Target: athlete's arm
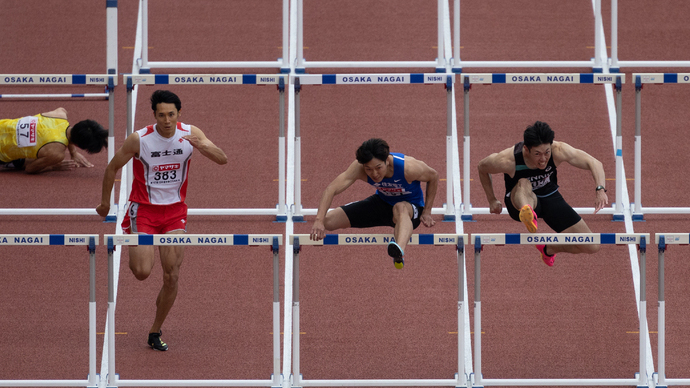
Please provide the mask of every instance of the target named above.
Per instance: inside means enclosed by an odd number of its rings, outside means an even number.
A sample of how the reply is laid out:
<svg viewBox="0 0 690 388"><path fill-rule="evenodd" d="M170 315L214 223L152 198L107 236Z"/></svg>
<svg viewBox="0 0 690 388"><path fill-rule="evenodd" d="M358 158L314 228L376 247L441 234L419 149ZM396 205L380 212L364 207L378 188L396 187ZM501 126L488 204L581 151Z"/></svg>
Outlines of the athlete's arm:
<svg viewBox="0 0 690 388"><path fill-rule="evenodd" d="M31 174L35 174L48 171L64 169L70 169L68 165L64 168L60 168L64 158L64 154L65 146L59 143L50 143L43 146L39 151L36 159L26 158L24 166L25 172Z"/></svg>
<svg viewBox="0 0 690 388"><path fill-rule="evenodd" d="M331 182L326 188L322 194L310 237L313 240L320 240L325 237L325 228L324 223L325 217L332 203L333 198L351 186L358 179L366 181L366 174L362 165L356 159L348 168Z"/></svg>
<svg viewBox="0 0 690 388"><path fill-rule="evenodd" d="M566 143L560 142L553 142L552 151L554 162L557 166L564 161L575 167L585 170L589 170L592 174L594 181L594 187L601 186L605 186L605 174L602 163L584 151L573 147ZM595 200L595 214L608 204L608 197L605 190L597 190Z"/></svg>
<svg viewBox="0 0 690 388"><path fill-rule="evenodd" d="M188 141L192 146L200 151L202 155L220 165L227 164L227 157L223 150L218 147L210 140L206 136L200 129L194 126L191 126L191 135L183 136L184 139Z"/></svg>
<svg viewBox="0 0 690 388"><path fill-rule="evenodd" d="M435 225L435 222L431 216L431 213L438 186L439 176L436 170L430 167L424 162L409 156L405 156L405 179L409 182L413 181L426 182L426 194L424 210L420 216L420 219L423 224L428 227Z"/></svg>
<svg viewBox="0 0 690 388"><path fill-rule="evenodd" d="M82 154L77 151L77 147L73 144L69 143L67 148L68 148L72 161L73 167L77 167L81 166L86 167L93 167L94 165L87 160Z"/></svg>
<svg viewBox="0 0 690 388"><path fill-rule="evenodd" d="M498 153L491 154L479 162L478 167L478 171L481 184L485 192L489 205L491 213L500 214L502 210L503 205L501 201L497 199L494 192L491 174L507 174L512 175L515 171L515 160L513 154L513 146Z"/></svg>
<svg viewBox="0 0 690 388"><path fill-rule="evenodd" d="M67 120L67 112L65 108L60 107L50 112L41 113L41 115L45 117L56 118Z"/></svg>
<svg viewBox="0 0 690 388"><path fill-rule="evenodd" d="M115 179L116 173L132 158L138 155L140 149L139 134L134 132L132 135L128 136L120 149L115 154L106 168L104 175L102 187L102 202L97 206L96 210L98 214L104 217L108 215L110 207L110 198Z"/></svg>

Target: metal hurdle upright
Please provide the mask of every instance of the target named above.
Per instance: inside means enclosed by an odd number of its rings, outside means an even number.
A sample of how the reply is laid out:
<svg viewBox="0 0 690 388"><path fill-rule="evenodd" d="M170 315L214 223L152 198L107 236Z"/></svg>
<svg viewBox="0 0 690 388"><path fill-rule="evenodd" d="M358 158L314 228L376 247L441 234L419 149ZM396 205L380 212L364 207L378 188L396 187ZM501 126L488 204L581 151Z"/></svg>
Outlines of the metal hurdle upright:
<svg viewBox="0 0 690 388"><path fill-rule="evenodd" d="M471 179L470 160L470 150L469 97L472 84L488 84L492 85L511 84L587 84L591 85L612 84L616 90L616 140L615 149L616 171L616 199L612 207L600 210L597 214L613 214L614 219L623 220L623 188L625 181L623 174L621 120L621 89L625 79L625 74L564 73L503 73L467 74L463 73L461 77L464 90L464 134L463 173L464 179L462 213L461 218L465 221L473 220L473 214L489 214L489 208L473 208L470 199L470 183ZM594 213L594 208L574 207L579 214L590 214ZM507 210L503 208L503 213L507 215Z"/></svg>
<svg viewBox="0 0 690 388"><path fill-rule="evenodd" d="M288 61L289 37L289 0L282 0L282 58L272 61L149 61L148 56L148 35L149 31L148 22L148 0L140 0L140 7L142 28L141 41L142 46L141 61L141 73L150 73L150 68L258 68L279 68L284 73L289 73L290 69Z"/></svg>
<svg viewBox="0 0 690 388"><path fill-rule="evenodd" d="M99 240L99 235L82 234L0 234L0 247L13 245L38 246L87 246L89 254L89 355L88 378L85 380L0 380L0 387L41 386L41 387L56 386L98 387L99 376L96 371L96 291L95 283L96 275L95 250Z"/></svg>
<svg viewBox="0 0 690 388"><path fill-rule="evenodd" d="M126 386L146 386L167 387L174 386L183 387L202 386L206 387L225 386L264 387L280 387L282 383L280 348L279 249L282 244L282 235L276 234L166 234L144 235L111 235L106 234L103 239L108 251L108 281L109 285L107 321L108 329L108 370L107 383L109 387ZM114 316L115 308L114 273L113 253L117 245L122 246L141 245L172 246L270 246L273 254L273 302L272 306L273 318L273 373L270 379L263 380L259 379L239 380L223 379L201 380L122 380L116 372L115 355L115 321Z"/></svg>
<svg viewBox="0 0 690 388"><path fill-rule="evenodd" d="M108 142L109 146L108 153L111 160L113 153L114 138L113 130L114 126L114 89L117 84L117 76L113 74L0 74L0 86L69 86L82 87L105 86L105 92L97 93L68 94L64 93L32 94L0 94L0 99L21 98L100 98L109 100L109 135ZM33 208L13 208L9 209L0 209L0 215L96 215L95 208L59 208L55 209Z"/></svg>
<svg viewBox="0 0 690 388"><path fill-rule="evenodd" d="M642 163L641 130L641 92L644 84L690 84L690 73L634 73L633 77L635 84L635 168L633 220L640 220L644 219L644 214L690 214L690 207L642 207L641 192L642 187L641 170Z"/></svg>
<svg viewBox="0 0 690 388"><path fill-rule="evenodd" d="M648 386L648 379L653 376L647 376L646 369L646 346L645 337L647 330L645 286L646 282L645 272L646 268L646 247L649 241L649 233L589 233L585 234L571 233L550 234L506 233L493 234L485 233L471 234L470 241L474 246L475 261L474 352L474 373L471 379L473 387L494 386L517 386L521 385L544 386L592 386L596 385L627 386ZM486 379L482 376L481 340L481 252L484 245L534 245L543 243L554 245L598 245L624 245L637 244L641 254L640 263L640 290L639 323L640 327L639 340L639 372L636 372L636 378L628 379Z"/></svg>
<svg viewBox="0 0 690 388"><path fill-rule="evenodd" d="M666 355L665 350L666 346L665 327L665 252L669 245L686 245L690 244L690 233L655 233L655 242L658 246L658 364L657 373L655 376L655 383L657 388L665 387L673 385L690 385L690 377L682 378L666 378Z"/></svg>
<svg viewBox="0 0 690 388"><path fill-rule="evenodd" d="M453 196L453 143L457 143L453 136L452 125L453 106L452 102L455 79L455 74L421 73L382 73L380 74L302 74L291 78L295 88L295 111L294 184L295 190L293 220L302 221L304 215L315 215L318 209L303 209L301 201L301 152L300 115L300 92L303 85L370 85L374 84L385 85L406 85L443 84L446 90L447 98L446 158L446 201L443 208L432 208L432 214L443 214L446 221L455 221L455 210Z"/></svg>
<svg viewBox="0 0 690 388"><path fill-rule="evenodd" d="M215 86L224 85L276 85L279 92L279 133L278 137L279 147L279 185L278 202L275 208L241 209L224 209L220 208L206 209L189 209L188 214L193 215L275 215L277 221L285 221L287 214L285 203L285 151L286 147L285 138L285 88L287 76L278 74L129 74L124 76L124 82L127 87L127 137L134 132L132 93L135 85L211 85ZM128 187L131 187L131 172L128 176Z"/></svg>
<svg viewBox="0 0 690 388"><path fill-rule="evenodd" d="M323 240L313 242L308 234L298 234L288 236L293 243L293 289L292 312L292 347L293 351L292 362L293 368L290 383L292 387L323 386L444 386L459 387L467 385L467 374L465 370L464 322L463 307L465 303L464 296L464 246L467 239L467 234L413 234L407 245L456 245L458 268L458 310L457 314L458 322L458 371L453 379L370 379L354 380L350 379L330 380L313 380L303 379L300 368L300 358L299 277L299 254L303 245L319 246L338 246L386 245L391 241L395 241L392 234L373 234L369 235L355 234L327 234Z"/></svg>

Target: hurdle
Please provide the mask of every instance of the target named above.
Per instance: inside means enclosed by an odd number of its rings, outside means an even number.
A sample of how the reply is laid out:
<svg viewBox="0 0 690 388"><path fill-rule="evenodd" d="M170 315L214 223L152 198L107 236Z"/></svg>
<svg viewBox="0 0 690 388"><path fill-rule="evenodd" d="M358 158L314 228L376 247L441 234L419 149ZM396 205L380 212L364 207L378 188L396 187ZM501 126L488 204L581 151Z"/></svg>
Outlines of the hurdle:
<svg viewBox="0 0 690 388"><path fill-rule="evenodd" d="M189 209L188 215L271 215L276 216L276 221L286 221L287 213L285 202L285 150L286 146L285 139L285 92L286 76L273 74L143 74L129 74L122 77L127 88L127 137L134 132L132 93L136 85L242 85L276 85L279 93L279 133L278 137L279 147L279 185L278 202L275 208L260 208L250 209L246 208L232 209L215 208L203 209ZM131 187L132 172L127 174L128 180L127 187Z"/></svg>
<svg viewBox="0 0 690 388"><path fill-rule="evenodd" d="M446 65L450 63L445 57L443 53L444 41L444 18L447 13L447 0L437 0L437 57L435 61L305 61L303 50L304 45L303 38L303 0L296 0L296 48L297 52L296 54L295 73L304 73L306 68L435 68L437 73L444 73Z"/></svg>
<svg viewBox="0 0 690 388"><path fill-rule="evenodd" d="M624 207L623 202L623 188L625 184L625 179L623 171L621 121L621 89L625 79L625 74L564 73L500 73L468 74L461 74L464 91L464 149L463 159L464 195L461 217L463 221L473 221L473 214L490 214L489 208L475 208L471 205L470 196L470 183L471 179L470 164L470 128L469 119L470 115L469 108L471 85L476 84L501 85L506 84L553 84L614 85L616 92L616 131L615 142L616 178L615 182L616 190L616 199L612 207L601 209L597 214L612 214L615 220L622 220ZM574 207L574 210L580 214L594 214L594 207ZM502 214L508 214L504 207Z"/></svg>
<svg viewBox="0 0 690 388"><path fill-rule="evenodd" d="M288 55L289 43L289 0L282 0L282 57L275 61L149 61L148 54L148 35L149 31L148 20L148 0L140 0L139 6L141 29L141 43L142 49L140 61L141 65L141 73L150 73L150 69L155 68L262 68L279 68L282 73L289 73Z"/></svg>
<svg viewBox="0 0 690 388"><path fill-rule="evenodd" d="M109 123L108 154L110 160L114 154L114 136L113 132L114 122L114 89L117 84L117 76L112 74L0 74L0 86L61 86L88 87L101 86L105 87L105 93L67 94L63 93L33 94L0 94L0 100L12 98L88 98L95 97L109 100ZM31 208L13 208L9 209L0 209L0 215L97 215L95 208L61 208L53 209Z"/></svg>
<svg viewBox="0 0 690 388"><path fill-rule="evenodd" d="M303 209L301 201L301 152L300 115L300 93L303 85L424 85L443 84L446 91L447 99L446 157L446 202L442 208L432 208L432 214L444 214L444 221L455 221L455 210L453 198L453 143L458 144L453 135L453 85L455 81L455 74L423 73L382 73L380 74L305 74L291 77L291 81L295 87L295 128L294 167L295 175L294 179L295 197L293 220L302 221L304 215L316 215L318 209Z"/></svg>
<svg viewBox="0 0 690 388"><path fill-rule="evenodd" d="M544 386L587 386L602 385L648 386L648 377L646 371L646 347L645 336L647 332L645 286L646 282L645 271L646 265L645 256L649 233L553 233L549 234L507 233L492 234L487 232L479 234L471 234L470 241L474 245L475 267L474 340L474 373L471 377L473 387L494 386L514 386L523 385ZM481 341L481 252L484 245L534 245L545 243L551 245L627 245L636 244L641 254L640 265L640 290L639 323L640 327L639 340L639 371L634 379L485 379L482 374Z"/></svg>
<svg viewBox="0 0 690 388"><path fill-rule="evenodd" d="M394 240L393 234L328 234L321 241L312 241L309 234L295 234L288 237L293 243L293 286L292 317L293 351L292 362L293 370L290 379L292 387L323 386L448 386L455 387L466 386L467 381L465 367L464 324L463 307L465 302L464 297L464 246L467 239L467 234L413 234L407 245L431 245L435 246L450 245L456 246L458 269L458 308L457 312L458 324L458 371L453 379L366 379L354 380L350 379L328 380L303 379L300 368L300 359L299 270L299 254L303 245L317 246L340 246L385 245Z"/></svg>
<svg viewBox="0 0 690 388"><path fill-rule="evenodd" d="M665 329L665 252L669 245L686 245L690 244L690 234L686 233L655 233L655 242L658 246L658 368L654 379L657 388L675 385L690 385L690 378L666 378Z"/></svg>
<svg viewBox="0 0 690 388"><path fill-rule="evenodd" d="M88 379L84 380L0 380L0 387L41 386L65 386L94 387L98 386L99 376L96 371L96 288L95 284L96 274L95 250L99 240L99 235L83 234L0 234L0 247L13 245L32 246L87 246L89 254L89 353Z"/></svg>
<svg viewBox="0 0 690 388"><path fill-rule="evenodd" d="M635 167L633 220L644 220L644 213L651 214L690 214L690 207L643 207L641 197L642 185L641 172L642 160L641 113L641 93L644 84L686 84L690 83L690 73L634 73L633 78L635 82Z"/></svg>
<svg viewBox="0 0 690 388"><path fill-rule="evenodd" d="M105 234L103 242L107 245L108 253L108 284L109 282L107 321L108 329L108 372L107 383L109 387L122 386L151 386L162 387L169 386L188 387L197 386L213 387L218 386L279 387L282 383L282 375L280 371L280 310L279 287L279 248L282 243L282 235L276 234L165 234L143 235L117 235ZM135 246L137 245L162 246L270 246L273 254L273 299L272 303L273 319L273 372L271 379L229 380L219 379L205 380L122 380L116 372L115 365L115 322L114 315L115 309L114 270L113 253L116 246Z"/></svg>
<svg viewBox="0 0 690 388"><path fill-rule="evenodd" d="M602 41L604 36L604 29L602 21L601 0L593 0L594 32L595 37L593 58L587 60L555 61L462 61L460 53L460 27L461 22L460 15L460 0L454 0L454 13L453 17L454 25L453 53L452 64L452 71L456 73L461 73L464 68L483 68L528 67L532 68L547 67L588 67L593 69L593 72L601 73L605 64L605 58L600 55L601 52L605 53L605 45ZM617 0L612 0L612 2L617 2Z"/></svg>

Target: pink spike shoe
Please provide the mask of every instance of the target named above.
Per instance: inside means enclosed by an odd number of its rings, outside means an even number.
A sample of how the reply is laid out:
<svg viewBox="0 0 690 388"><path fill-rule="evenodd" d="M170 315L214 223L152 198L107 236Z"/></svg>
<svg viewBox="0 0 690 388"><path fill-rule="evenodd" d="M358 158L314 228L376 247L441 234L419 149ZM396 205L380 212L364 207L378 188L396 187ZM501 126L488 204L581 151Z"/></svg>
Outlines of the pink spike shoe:
<svg viewBox="0 0 690 388"><path fill-rule="evenodd" d="M543 260L546 265L550 266L550 267L554 265L555 255L557 254L549 255L545 254L545 249L546 245L536 245L536 248L540 251L542 260Z"/></svg>
<svg viewBox="0 0 690 388"><path fill-rule="evenodd" d="M537 233L537 216L536 214L530 205L526 204L520 210L519 217L520 221L524 224L530 233Z"/></svg>

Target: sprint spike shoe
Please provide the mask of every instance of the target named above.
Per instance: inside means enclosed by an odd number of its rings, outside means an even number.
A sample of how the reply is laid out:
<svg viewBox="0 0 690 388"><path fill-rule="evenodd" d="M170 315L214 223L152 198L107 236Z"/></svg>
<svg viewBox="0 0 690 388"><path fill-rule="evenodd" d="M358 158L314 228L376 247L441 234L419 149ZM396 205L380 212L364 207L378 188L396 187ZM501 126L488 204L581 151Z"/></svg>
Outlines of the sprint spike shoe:
<svg viewBox="0 0 690 388"><path fill-rule="evenodd" d="M537 233L537 216L536 214L530 205L526 204L520 209L519 216L520 221L524 224L530 233Z"/></svg>
<svg viewBox="0 0 690 388"><path fill-rule="evenodd" d="M148 345L152 348L156 350L163 351L167 351L168 347L166 343L162 341L161 337L162 333L162 331L157 332L159 333L149 333L148 338Z"/></svg>
<svg viewBox="0 0 690 388"><path fill-rule="evenodd" d="M549 266L553 266L554 265L555 255L557 254L549 255L545 254L546 245L536 245L536 248L540 251L542 260L543 260L545 264Z"/></svg>
<svg viewBox="0 0 690 388"><path fill-rule="evenodd" d="M394 242L390 242L388 246L388 253L393 259L395 268L400 269L404 268L404 255L402 250L398 244Z"/></svg>

